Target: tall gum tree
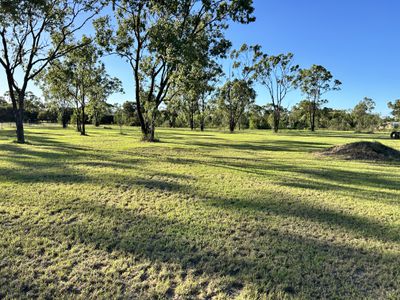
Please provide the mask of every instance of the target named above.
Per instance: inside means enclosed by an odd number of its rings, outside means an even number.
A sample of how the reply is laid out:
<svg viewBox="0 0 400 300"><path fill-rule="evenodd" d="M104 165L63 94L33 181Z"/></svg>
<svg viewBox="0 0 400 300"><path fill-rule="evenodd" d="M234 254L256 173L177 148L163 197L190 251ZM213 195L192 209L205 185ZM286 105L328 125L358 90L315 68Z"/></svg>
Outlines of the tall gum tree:
<svg viewBox="0 0 400 300"><path fill-rule="evenodd" d="M41 82L47 91L51 91L55 98L69 99L75 103L77 122L77 129L82 135L86 135L85 123L87 112L85 111L89 103L100 102L105 102L108 96L114 93L123 93L121 81L117 78L112 78L107 74L104 63L99 60L97 48L85 35L79 43L86 43L85 47L77 48L69 53L61 60L56 60L46 71L41 78Z"/></svg>
<svg viewBox="0 0 400 300"><path fill-rule="evenodd" d="M230 80L225 83L219 90L217 95L217 99L218 105L221 110L225 115L228 121L230 133L233 133L237 125L240 121L243 114L255 101L256 93L249 82L245 80L235 78L234 80Z"/></svg>
<svg viewBox="0 0 400 300"><path fill-rule="evenodd" d="M309 105L310 126L310 130L314 132L316 127L316 115L318 111L319 106L327 100L322 98L323 95L330 91L335 91L340 90L341 83L338 79L333 79L333 74L324 67L320 65L313 65L308 69L301 69L295 81L295 85L300 88L302 92L307 98Z"/></svg>
<svg viewBox="0 0 400 300"><path fill-rule="evenodd" d="M270 55L264 54L259 47L255 47L254 64L254 79L267 89L271 100L274 112L273 115L273 128L274 132L278 132L281 118L281 111L283 102L288 93L294 88L294 83L300 66L293 64L293 54L291 53L286 54Z"/></svg>
<svg viewBox="0 0 400 300"><path fill-rule="evenodd" d="M75 49L84 46L84 44L72 45L68 43L72 37L88 23L102 8L102 1L86 0L24 0L18 1L0 0L0 65L5 73L16 122L17 142L25 143L24 129L23 125L25 105L25 97L29 82L33 80L53 61L65 55Z"/></svg>
<svg viewBox="0 0 400 300"><path fill-rule="evenodd" d="M252 78L254 73L253 60L254 62L254 46L248 46L247 44L243 44L239 49L234 49L230 54L230 58L232 62L232 65L229 69L228 77L224 85L218 89L217 96L217 104L220 110L228 121L230 133L233 133L243 114L249 107L255 103L256 93L253 87L253 82Z"/></svg>
<svg viewBox="0 0 400 300"><path fill-rule="evenodd" d="M172 0L168 1L150 0L146 1L132 0L122 0L120 1L112 1L114 19L110 16L101 17L95 22L98 42L108 53L117 55L126 60L133 72L135 96L138 117L143 135L144 140L154 141L155 124L160 104L170 97L170 90L179 78L177 70L185 65L190 65L204 58L205 53L210 57L223 57L230 46L230 42L224 38L224 32L228 27L229 22L249 23L255 20L253 14L254 10L252 0Z"/></svg>
<svg viewBox="0 0 400 300"><path fill-rule="evenodd" d="M178 96L181 96L181 104L182 110L186 112L190 128L193 130L195 126L195 117L198 117L201 131L204 131L205 127L205 122L207 111L207 105L208 99L214 90L214 85L216 84L217 80L223 73L220 65L206 59L205 59L203 64L196 63L182 68L180 70L181 74L178 82L174 87Z"/></svg>

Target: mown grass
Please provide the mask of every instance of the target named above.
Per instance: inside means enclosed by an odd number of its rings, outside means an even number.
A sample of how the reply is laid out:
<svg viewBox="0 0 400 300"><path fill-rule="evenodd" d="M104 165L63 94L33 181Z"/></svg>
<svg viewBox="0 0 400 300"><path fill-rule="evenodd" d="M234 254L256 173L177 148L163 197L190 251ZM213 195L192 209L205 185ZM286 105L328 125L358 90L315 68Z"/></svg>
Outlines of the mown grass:
<svg viewBox="0 0 400 300"><path fill-rule="evenodd" d="M138 129L124 128L124 135L119 135L119 129L89 128L87 136L81 137L71 129L31 127L27 129L28 145L15 144L13 129L0 129L0 298L52 298L227 299L344 298L397 299L400 293L400 162L356 162L316 156L312 152L334 145L360 140L377 140L400 150L400 142L388 140L386 134L367 135L339 132L285 132L278 134L262 131L248 131L235 134L214 131L198 132L158 129L159 144L140 143Z"/></svg>

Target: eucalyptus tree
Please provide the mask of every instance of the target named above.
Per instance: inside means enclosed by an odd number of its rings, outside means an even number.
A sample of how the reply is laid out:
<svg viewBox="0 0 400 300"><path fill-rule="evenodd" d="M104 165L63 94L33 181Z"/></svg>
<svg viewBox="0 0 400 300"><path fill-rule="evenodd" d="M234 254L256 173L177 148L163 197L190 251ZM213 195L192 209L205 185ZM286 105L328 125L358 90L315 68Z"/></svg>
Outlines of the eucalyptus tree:
<svg viewBox="0 0 400 300"><path fill-rule="evenodd" d="M391 113L394 117L397 120L395 121L400 121L400 99L398 99L392 102L388 102L388 108L390 108L392 110Z"/></svg>
<svg viewBox="0 0 400 300"><path fill-rule="evenodd" d="M86 114L85 110L89 102L94 102L92 109L92 113L99 101L104 103L109 95L116 92L122 92L121 83L119 79L110 77L107 73L104 64L99 59L97 48L85 35L80 43L85 43L87 46L77 48L73 51L66 54L63 60L56 60L48 69L41 78L42 85L55 97L62 99L68 99L75 104L75 112L77 131L86 136L86 130L85 126L86 120Z"/></svg>
<svg viewBox="0 0 400 300"><path fill-rule="evenodd" d="M69 42L75 34L83 28L102 8L102 1L88 0L31 0L9 1L1 0L0 5L0 64L6 75L8 88L14 112L16 124L17 141L21 144L25 142L23 122L24 118L26 92L29 84L53 61L64 56L72 51L85 45L81 43L71 45Z"/></svg>
<svg viewBox="0 0 400 300"><path fill-rule="evenodd" d="M110 114L111 114L111 105L107 103L106 99L99 98L95 97L89 99L86 110L89 121L96 127L99 127L102 119L105 115Z"/></svg>
<svg viewBox="0 0 400 300"><path fill-rule="evenodd" d="M113 4L115 21L111 21L111 16L106 16L98 19L95 24L97 31L98 42L108 53L115 54L126 60L133 72L135 96L138 118L140 122L144 140L153 141L156 121L161 103L172 98L170 91L179 79L179 69L211 57L223 57L230 46L230 42L224 38L224 32L230 22L248 23L254 21L252 0L228 0L224 1L216 0L174 0L166 1L150 0L146 1L132 0L114 0ZM114 29L112 24L117 24Z"/></svg>
<svg viewBox="0 0 400 300"><path fill-rule="evenodd" d="M230 132L233 133L243 114L255 101L256 93L249 82L245 80L241 79L228 80L219 90L217 98L219 108L223 111L226 118L228 119Z"/></svg>
<svg viewBox="0 0 400 300"><path fill-rule="evenodd" d="M52 62L52 65L35 78L36 81L40 87L47 103L51 107L57 110L59 117L59 121L61 121L62 127L66 129L69 118L68 112L74 105L73 101L73 97L67 93L65 83L67 79L66 73L61 71L61 63L58 59ZM80 131L79 127L81 123L77 123L77 130Z"/></svg>
<svg viewBox="0 0 400 300"><path fill-rule="evenodd" d="M333 79L333 74L324 67L320 65L312 65L310 69L301 69L295 81L295 85L300 88L303 93L307 98L309 105L310 131L315 131L316 117L317 112L320 105L327 102L326 100L321 97L329 91L333 91L340 90L341 83L338 79Z"/></svg>
<svg viewBox="0 0 400 300"><path fill-rule="evenodd" d="M175 128L177 125L177 120L181 111L181 102L179 98L175 97L170 99L166 102L166 107L164 113L164 119L167 121L170 128Z"/></svg>
<svg viewBox="0 0 400 300"><path fill-rule="evenodd" d="M114 93L123 93L122 82L116 77L112 78L108 75L105 69L104 64L100 63L98 67L96 68L91 75L92 76L92 86L88 90L88 104L87 109L88 115L93 123L97 128L100 124L101 118L110 111L111 105L107 103L107 100L110 95Z"/></svg>
<svg viewBox="0 0 400 300"><path fill-rule="evenodd" d="M203 64L196 63L192 65L182 67L180 71L182 74L181 78L176 85L178 95L181 99L181 109L186 113L190 128L193 130L195 126L195 117L198 116L201 130L203 131L205 127L205 122L207 111L207 106L208 98L215 89L214 87L219 78L222 74L222 70L220 66L214 62L205 60L204 59Z"/></svg>
<svg viewBox="0 0 400 300"><path fill-rule="evenodd" d="M255 48L254 65L254 73L252 77L262 85L267 88L274 111L273 118L273 128L274 132L278 132L281 118L281 110L283 101L287 95L295 86L295 80L300 66L293 64L293 53L274 55L268 55L263 53L260 47Z"/></svg>
<svg viewBox="0 0 400 300"><path fill-rule="evenodd" d="M123 134L122 128L123 126L126 122L126 115L122 106L117 103L117 104L114 105L115 110L114 113L114 123L115 123L119 126L120 130L120 134Z"/></svg>
<svg viewBox="0 0 400 300"><path fill-rule="evenodd" d="M208 103L211 97L215 94L216 90L215 86L218 81L220 76L222 76L223 72L220 66L214 63L201 70L197 75L197 88L199 99L199 111L198 109L199 114L200 130L204 132L206 120L207 116L208 117L210 109Z"/></svg>
<svg viewBox="0 0 400 300"><path fill-rule="evenodd" d="M359 102L354 108L352 112L353 119L357 131L361 131L365 130L372 131L378 126L380 119L379 115L372 113L375 108L376 104L374 100L365 96L364 99Z"/></svg>
<svg viewBox="0 0 400 300"><path fill-rule="evenodd" d="M254 60L255 50L260 46L248 46L247 44L243 44L239 49L231 51L230 58L232 62L225 84L221 87L219 89L217 93L217 106L223 113L228 122L230 132L233 133L242 116L246 109L250 107L255 102L256 94L255 90L253 88Z"/></svg>
<svg viewBox="0 0 400 300"><path fill-rule="evenodd" d="M123 114L124 114L125 125L134 126L138 126L139 124L137 117L136 108L137 110L136 103L132 101L125 101L122 105Z"/></svg>

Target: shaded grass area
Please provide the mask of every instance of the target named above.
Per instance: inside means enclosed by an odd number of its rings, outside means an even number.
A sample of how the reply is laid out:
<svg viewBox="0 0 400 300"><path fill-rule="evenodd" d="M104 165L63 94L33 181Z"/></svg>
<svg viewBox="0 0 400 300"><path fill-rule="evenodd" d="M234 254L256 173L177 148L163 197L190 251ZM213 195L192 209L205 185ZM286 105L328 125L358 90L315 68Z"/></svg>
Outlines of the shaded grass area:
<svg viewBox="0 0 400 300"><path fill-rule="evenodd" d="M89 127L89 136L81 137L71 130L48 128L28 128L28 145L13 144L12 130L0 130L0 298L64 297L71 298L209 299L364 298L396 298L400 292L400 166L395 163L356 162L317 157L312 152L335 145L357 140L376 140L400 150L400 145L380 134L366 135L337 132L285 132L278 134L262 131L250 131L234 134L210 131L204 133L163 129L158 132L162 143L152 144L140 142L138 129L124 128L124 135L119 135L119 129L97 129Z"/></svg>

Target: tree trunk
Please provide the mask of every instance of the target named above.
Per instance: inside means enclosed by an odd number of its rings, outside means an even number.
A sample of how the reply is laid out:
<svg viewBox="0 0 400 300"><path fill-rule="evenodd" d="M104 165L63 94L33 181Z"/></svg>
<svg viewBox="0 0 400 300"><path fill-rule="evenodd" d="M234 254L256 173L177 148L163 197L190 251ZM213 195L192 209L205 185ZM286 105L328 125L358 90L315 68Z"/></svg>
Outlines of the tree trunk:
<svg viewBox="0 0 400 300"><path fill-rule="evenodd" d="M76 128L77 132L81 132L80 116L78 111L77 113L76 120Z"/></svg>
<svg viewBox="0 0 400 300"><path fill-rule="evenodd" d="M148 135L149 127L144 120L143 115L140 111L139 107L138 105L137 114L140 124L142 133L145 139L146 139L147 135Z"/></svg>
<svg viewBox="0 0 400 300"><path fill-rule="evenodd" d="M22 144L25 143L24 128L23 122L24 116L23 109L19 108L15 114L16 130L17 138L17 142Z"/></svg>
<svg viewBox="0 0 400 300"><path fill-rule="evenodd" d="M229 126L230 132L231 133L233 133L235 129L236 125L234 120L232 119L231 118Z"/></svg>
<svg viewBox="0 0 400 300"><path fill-rule="evenodd" d="M273 128L275 133L278 133L279 129L280 119L280 112L278 108L275 108L274 113L274 128Z"/></svg>
<svg viewBox="0 0 400 300"><path fill-rule="evenodd" d="M152 124L150 127L149 139L147 140L150 142L154 142L155 140L155 126Z"/></svg>
<svg viewBox="0 0 400 300"><path fill-rule="evenodd" d="M62 109L61 114L61 116L62 128L65 129L67 128L67 114L65 109Z"/></svg>
<svg viewBox="0 0 400 300"><path fill-rule="evenodd" d="M313 133L315 130L315 119L316 109L316 105L314 104L312 105L311 118L311 128L310 128Z"/></svg>
<svg viewBox="0 0 400 300"><path fill-rule="evenodd" d="M200 130L203 131L204 131L205 127L205 101L204 94L202 98L201 96L201 102L200 119Z"/></svg>
<svg viewBox="0 0 400 300"><path fill-rule="evenodd" d="M155 120L153 117L152 119L148 130L148 134L146 140L149 142L154 142L155 140Z"/></svg>
<svg viewBox="0 0 400 300"><path fill-rule="evenodd" d="M82 119L81 135L86 135L85 126L85 109L84 105L82 105L81 110L81 121Z"/></svg>
<svg viewBox="0 0 400 300"><path fill-rule="evenodd" d="M24 128L24 105L25 91L21 90L18 94L18 99L13 91L10 95L12 101L13 109L15 120L16 128L17 142L23 144L25 143Z"/></svg>
<svg viewBox="0 0 400 300"><path fill-rule="evenodd" d="M8 67L6 70L7 80L9 91L9 95L11 99L12 103L15 120L16 126L17 142L22 144L25 143L24 128L23 121L24 123L24 113L25 93L28 82L25 79L23 86L16 95L13 84L14 80L13 75Z"/></svg>
<svg viewBox="0 0 400 300"><path fill-rule="evenodd" d="M79 105L79 104L76 100L76 128L77 132L81 132L80 114Z"/></svg>
<svg viewBox="0 0 400 300"><path fill-rule="evenodd" d="M146 122L145 131L146 133L143 134L143 140L149 142L154 142L155 140L155 129L156 117L156 113L155 111L151 114L151 118L150 122Z"/></svg>
<svg viewBox="0 0 400 300"><path fill-rule="evenodd" d="M18 106L14 106L18 109L15 110L16 132L17 136L17 142L22 144L25 143L24 128L24 123L23 125L24 119L24 106L25 90L21 90L19 94L18 95Z"/></svg>
<svg viewBox="0 0 400 300"><path fill-rule="evenodd" d="M191 111L190 116L190 128L193 132L194 128L194 115Z"/></svg>

